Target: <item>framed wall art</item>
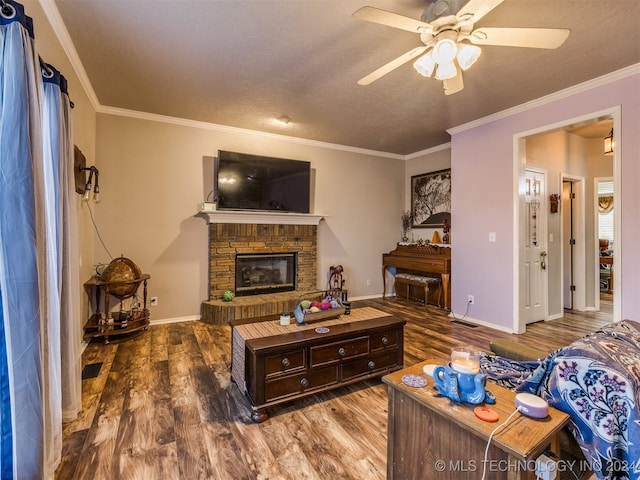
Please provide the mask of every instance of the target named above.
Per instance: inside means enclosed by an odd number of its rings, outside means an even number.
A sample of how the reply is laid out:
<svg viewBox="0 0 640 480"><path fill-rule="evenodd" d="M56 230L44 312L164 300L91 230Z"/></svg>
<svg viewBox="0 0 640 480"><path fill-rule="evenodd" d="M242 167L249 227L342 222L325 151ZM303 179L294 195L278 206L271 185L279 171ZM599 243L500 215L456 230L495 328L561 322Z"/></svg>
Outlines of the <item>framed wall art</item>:
<svg viewBox="0 0 640 480"><path fill-rule="evenodd" d="M417 175L411 177L411 203L413 223L412 228L436 228L443 227L446 219L449 224L451 224L451 169L446 169L433 172Z"/></svg>

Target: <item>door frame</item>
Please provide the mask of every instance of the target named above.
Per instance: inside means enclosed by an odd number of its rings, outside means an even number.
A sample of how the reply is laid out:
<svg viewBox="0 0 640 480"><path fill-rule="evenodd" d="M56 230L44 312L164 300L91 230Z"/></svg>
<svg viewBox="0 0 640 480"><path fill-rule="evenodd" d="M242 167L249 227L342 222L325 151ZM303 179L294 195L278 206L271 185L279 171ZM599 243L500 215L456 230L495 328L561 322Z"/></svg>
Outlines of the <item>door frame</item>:
<svg viewBox="0 0 640 480"><path fill-rule="evenodd" d="M615 147L613 159L614 195L614 204L621 207L621 180L620 176L622 152L620 139L621 123L621 106L617 105L612 107L539 127L513 135L513 204L512 261L514 266L512 279L513 313L512 329L514 333L524 333L526 329L523 312L522 300L520 294L520 283L523 279L521 250L519 246L521 223L524 217L524 207L519 197L524 194L522 188L526 161L526 137L547 132L551 132L574 124L611 116L613 120L614 143ZM613 322L621 321L621 289L617 287L614 291L614 307ZM621 240L621 208L620 208L614 220L614 234L616 238ZM619 266L623 261L623 245L619 240L616 250ZM616 280L619 286L622 281L621 269L618 268Z"/></svg>
<svg viewBox="0 0 640 480"><path fill-rule="evenodd" d="M561 186L565 181L571 183L575 189L574 194L572 226L574 234L574 239L579 239L574 246L573 281L575 288L573 295L572 309L580 311L587 311L587 298L586 263L586 225L585 178L580 176L570 175L565 173L561 173ZM559 260L561 264L561 280L564 279L564 262L566 245L564 227L563 222L560 223L561 248L561 257ZM562 280L560 284L561 296L563 292L564 285Z"/></svg>

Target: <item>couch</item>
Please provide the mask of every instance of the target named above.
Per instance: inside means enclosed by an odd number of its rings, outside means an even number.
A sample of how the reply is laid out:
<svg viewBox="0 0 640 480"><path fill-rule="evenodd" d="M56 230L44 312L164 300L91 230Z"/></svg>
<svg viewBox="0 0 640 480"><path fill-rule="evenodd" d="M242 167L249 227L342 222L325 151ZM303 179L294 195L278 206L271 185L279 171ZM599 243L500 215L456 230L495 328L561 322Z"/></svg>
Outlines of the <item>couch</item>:
<svg viewBox="0 0 640 480"><path fill-rule="evenodd" d="M640 415L638 407L640 400L640 323L628 319L621 322L610 324L554 352L543 352L506 340L495 340L490 347L494 355L483 355L482 366L489 380L514 390L532 393L542 397L552 406L569 414L571 418L568 429L591 469L599 479L640 479Z"/></svg>

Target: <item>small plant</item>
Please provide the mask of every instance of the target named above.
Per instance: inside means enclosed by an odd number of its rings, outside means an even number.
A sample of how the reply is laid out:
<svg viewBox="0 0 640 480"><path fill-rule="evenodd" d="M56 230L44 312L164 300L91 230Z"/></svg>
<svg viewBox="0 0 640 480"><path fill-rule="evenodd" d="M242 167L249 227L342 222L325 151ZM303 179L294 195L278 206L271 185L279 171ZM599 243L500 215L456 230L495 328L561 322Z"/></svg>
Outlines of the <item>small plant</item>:
<svg viewBox="0 0 640 480"><path fill-rule="evenodd" d="M413 218L412 212L410 211L403 211L401 215L402 228L403 234L403 241L407 241L408 239L408 234L407 232L411 229Z"/></svg>
<svg viewBox="0 0 640 480"><path fill-rule="evenodd" d="M405 232L411 228L413 217L411 211L403 211L401 215L402 227L404 232Z"/></svg>

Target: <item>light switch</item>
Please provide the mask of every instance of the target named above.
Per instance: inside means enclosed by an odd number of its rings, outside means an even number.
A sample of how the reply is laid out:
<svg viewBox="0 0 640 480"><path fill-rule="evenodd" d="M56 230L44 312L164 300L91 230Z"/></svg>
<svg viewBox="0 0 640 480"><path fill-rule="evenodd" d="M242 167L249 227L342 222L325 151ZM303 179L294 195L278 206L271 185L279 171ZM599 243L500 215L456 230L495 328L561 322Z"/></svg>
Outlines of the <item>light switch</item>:
<svg viewBox="0 0 640 480"><path fill-rule="evenodd" d="M489 232L489 242L491 243L495 243L496 241L496 233L494 232Z"/></svg>
<svg viewBox="0 0 640 480"><path fill-rule="evenodd" d="M549 242L553 242L554 240L553 233L550 233L549 236Z"/></svg>

